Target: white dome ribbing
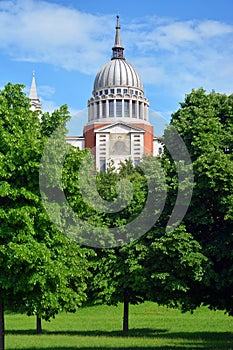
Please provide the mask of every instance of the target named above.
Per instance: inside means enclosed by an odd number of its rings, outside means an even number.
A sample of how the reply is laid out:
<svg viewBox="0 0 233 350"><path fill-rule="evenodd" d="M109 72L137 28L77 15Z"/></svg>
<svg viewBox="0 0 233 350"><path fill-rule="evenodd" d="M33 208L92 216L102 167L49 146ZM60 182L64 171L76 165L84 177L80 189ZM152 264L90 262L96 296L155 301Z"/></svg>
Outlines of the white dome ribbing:
<svg viewBox="0 0 233 350"><path fill-rule="evenodd" d="M94 91L104 88L119 87L119 86L124 87L128 87L135 88L143 90L142 82L140 76L132 64L131 64L125 60L123 51L125 51L121 43L120 32L119 16L117 16L117 22L116 29L115 42L113 48L112 47L113 52L111 61L104 65L98 73L95 79L94 84Z"/></svg>
<svg viewBox="0 0 233 350"><path fill-rule="evenodd" d="M142 82L140 76L134 67L124 59L113 59L102 67L102 68L98 73L95 79L94 86L94 91L101 89L115 87L128 87L143 90Z"/></svg>
<svg viewBox="0 0 233 350"><path fill-rule="evenodd" d="M114 45L112 48L113 51L111 60L103 66L97 74L94 83L94 88L92 93L93 97L90 98L88 102L88 119L89 123L98 122L112 122L114 117L114 121L121 119L121 121L130 122L148 122L148 115L149 101L144 95L143 86L141 78L135 67L124 59L124 49L121 43L120 32L119 16L117 16L116 32Z"/></svg>

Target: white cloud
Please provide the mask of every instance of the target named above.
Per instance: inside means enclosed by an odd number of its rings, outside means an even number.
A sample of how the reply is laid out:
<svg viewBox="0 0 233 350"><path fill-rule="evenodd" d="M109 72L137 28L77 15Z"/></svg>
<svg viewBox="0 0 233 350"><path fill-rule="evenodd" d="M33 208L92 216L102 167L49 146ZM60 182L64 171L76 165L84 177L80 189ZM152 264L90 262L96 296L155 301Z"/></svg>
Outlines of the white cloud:
<svg viewBox="0 0 233 350"><path fill-rule="evenodd" d="M233 29L231 25L224 24L217 21L210 20L206 20L198 25L198 30L201 36L204 37L209 37L209 38L213 37L220 36L228 34L232 34Z"/></svg>
<svg viewBox="0 0 233 350"><path fill-rule="evenodd" d="M179 96L190 91L194 87L202 86L207 89L214 89L221 92L232 92L232 80L233 72L232 63L233 47L232 42L233 26L217 21L210 20L200 21L194 19L185 21L168 18L161 18L154 16L148 16L135 19L122 25L122 39L127 59L136 66L142 76L144 85L151 84L167 91L167 95L172 94ZM76 70L85 74L96 74L99 68L110 58L114 35L115 17L108 15L98 15L81 12L76 9L44 1L26 0L9 0L0 2L0 49L9 55L12 59L30 62L39 62L51 64L67 70ZM47 90L51 97L53 92Z"/></svg>
<svg viewBox="0 0 233 350"><path fill-rule="evenodd" d="M106 34L111 32L108 28L112 27L113 18L106 16L97 16L86 13L82 13L74 9L42 1L29 0L11 1L0 1L0 48L4 49L13 58L17 60L36 62L43 62L53 64L69 70L77 69L85 73L93 73L97 68L98 62L103 62L108 47L106 39L108 39Z"/></svg>
<svg viewBox="0 0 233 350"><path fill-rule="evenodd" d="M41 99L42 107L44 112L47 112L52 113L54 110L59 108L59 107L55 105L54 101L50 100L46 100L45 98L45 100Z"/></svg>
<svg viewBox="0 0 233 350"><path fill-rule="evenodd" d="M38 95L43 98L43 97L46 98L51 98L55 93L55 88L47 85L39 85L37 91L38 89Z"/></svg>
<svg viewBox="0 0 233 350"><path fill-rule="evenodd" d="M139 19L144 23L137 22L132 25L130 24L126 27L130 28L126 34L130 46L135 44L144 50L160 50L177 51L178 48L193 45L202 45L204 40L205 41L209 39L214 39L222 37L228 34L233 34L233 26L216 21L206 20L202 21L194 20L180 21L172 19L152 17L150 18L143 18Z"/></svg>
<svg viewBox="0 0 233 350"><path fill-rule="evenodd" d="M137 55L135 61L141 73L144 83L151 84L161 89L165 89L167 96L175 95L181 97L186 93L190 92L192 88L203 87L208 90L214 89L219 92L232 93L232 84L233 68L232 63L233 47L232 42L233 26L221 22L208 20L204 21L191 20L189 21L180 21L169 19L159 19L155 17L150 17L152 18L143 24L135 22L133 26L133 31L130 30L126 35L130 48L130 52L136 52L143 57Z"/></svg>

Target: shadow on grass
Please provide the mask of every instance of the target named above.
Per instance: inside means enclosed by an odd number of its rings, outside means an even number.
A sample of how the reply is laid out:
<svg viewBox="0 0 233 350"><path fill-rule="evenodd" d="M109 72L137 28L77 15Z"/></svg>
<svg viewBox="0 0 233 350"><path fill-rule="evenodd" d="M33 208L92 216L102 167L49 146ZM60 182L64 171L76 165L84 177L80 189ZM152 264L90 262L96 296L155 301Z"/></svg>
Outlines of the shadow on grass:
<svg viewBox="0 0 233 350"><path fill-rule="evenodd" d="M214 348L203 347L197 346L199 347L191 347L191 345L189 346L180 347L174 346L175 347L168 346L154 347L156 346L136 347L138 346L130 347L124 347L126 346L118 347L111 347L107 346L105 347L101 346L101 347L97 346L89 347L91 346L85 347L50 347L36 348L32 347L28 348L23 348L23 350L124 350L122 349L131 350L144 350L148 349L155 350L186 350L184 349L191 350L201 350L199 349L206 350L217 350L221 348L213 347ZM229 348L222 348L220 349L228 350L232 350L232 348L227 347ZM18 349L12 348L7 349L10 350L16 350Z"/></svg>
<svg viewBox="0 0 233 350"><path fill-rule="evenodd" d="M166 340L177 339L184 341L184 345L180 346L178 344L173 346L142 346L136 346L132 347L128 346L110 347L101 347L96 344L86 347L77 347L79 346L71 347L63 346L57 347L45 346L40 348L36 347L24 348L24 350L101 350L99 349L108 350L120 350L124 349L131 350L144 350L148 349L173 350L182 350L187 349L191 350L204 349L216 350L220 349L229 350L233 350L233 333L229 332L180 332L170 333L165 329L156 329L145 328L141 329L132 329L126 334L121 331L85 331L58 331L50 332L45 330L42 334L37 336L34 330L8 330L5 334L18 335L35 335L35 342L37 342L39 337L54 335L58 335L84 337L100 337L117 338L124 337L129 338L142 337L150 339L163 339L166 344ZM10 350L16 350L14 349L7 349ZM76 343L78 344L78 338Z"/></svg>
<svg viewBox="0 0 233 350"><path fill-rule="evenodd" d="M148 350L146 349L153 350L232 350L233 348L228 343L228 346L219 346L214 344L210 345L206 344L200 344L193 346L193 343L187 343L186 345L182 346L175 346L177 345L172 346L168 345L169 346L152 346L154 345L148 346L127 346L123 345L118 347L100 346L96 345L84 347L73 346L71 347L64 346L54 347L48 346L47 348L46 346L38 348L38 347L23 348L23 350L124 350L122 349L131 350ZM18 349L12 348L8 348L8 350L16 350Z"/></svg>
<svg viewBox="0 0 233 350"><path fill-rule="evenodd" d="M61 331L51 331L43 330L42 336L45 335L61 335L89 337L96 337L94 336L102 337L100 336L107 337L141 337L152 338L156 337L161 334L169 331L165 329L155 329L145 328L139 329L141 328L137 329L132 329L127 332L128 333L124 333L121 331L103 331L99 330L87 331L67 331L69 330ZM6 334L19 335L36 335L35 329L31 330L9 330L5 332Z"/></svg>

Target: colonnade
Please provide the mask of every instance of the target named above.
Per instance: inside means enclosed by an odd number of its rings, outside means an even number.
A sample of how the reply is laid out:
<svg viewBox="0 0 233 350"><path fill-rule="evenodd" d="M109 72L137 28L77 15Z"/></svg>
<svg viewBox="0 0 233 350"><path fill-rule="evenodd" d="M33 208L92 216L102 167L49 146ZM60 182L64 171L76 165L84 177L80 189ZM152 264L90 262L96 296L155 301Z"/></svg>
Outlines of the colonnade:
<svg viewBox="0 0 233 350"><path fill-rule="evenodd" d="M96 120L108 118L117 118L121 117L132 118L148 121L148 116L149 104L147 100L125 99L93 99L95 98L89 100L88 111L88 121L90 122Z"/></svg>

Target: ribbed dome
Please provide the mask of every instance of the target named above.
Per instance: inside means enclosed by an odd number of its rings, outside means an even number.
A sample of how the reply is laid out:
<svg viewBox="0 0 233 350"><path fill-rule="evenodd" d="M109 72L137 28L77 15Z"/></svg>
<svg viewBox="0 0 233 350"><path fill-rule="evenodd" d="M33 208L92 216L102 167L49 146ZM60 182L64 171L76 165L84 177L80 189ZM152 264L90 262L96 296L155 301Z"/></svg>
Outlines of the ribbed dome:
<svg viewBox="0 0 233 350"><path fill-rule="evenodd" d="M144 95L143 87L141 78L134 66L128 62L126 60L124 56L124 48L121 43L120 32L119 16L117 16L116 32L114 45L112 48L112 56L111 60L103 66L97 74L94 83L94 88L92 92L92 96L88 101L88 123L111 122L119 120L122 122L131 123L148 123L148 118L149 100Z"/></svg>
<svg viewBox="0 0 233 350"><path fill-rule="evenodd" d="M113 59L103 66L96 76L94 83L94 91L101 89L112 87L131 87L143 90L142 80L140 76L134 67L124 59Z"/></svg>

